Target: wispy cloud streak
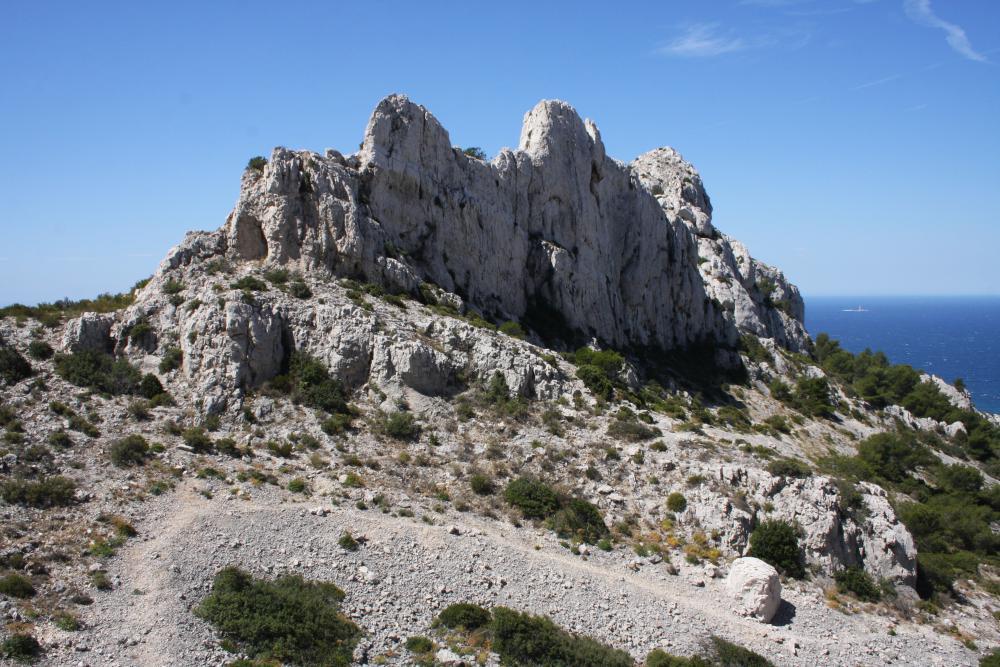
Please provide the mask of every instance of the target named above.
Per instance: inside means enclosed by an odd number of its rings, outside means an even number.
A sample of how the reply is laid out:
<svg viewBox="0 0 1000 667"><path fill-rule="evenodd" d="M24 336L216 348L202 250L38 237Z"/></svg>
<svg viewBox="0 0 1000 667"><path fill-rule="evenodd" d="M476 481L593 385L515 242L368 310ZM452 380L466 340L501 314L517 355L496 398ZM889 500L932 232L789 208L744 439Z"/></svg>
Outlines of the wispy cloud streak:
<svg viewBox="0 0 1000 667"><path fill-rule="evenodd" d="M742 50L747 47L747 43L742 39L731 34L720 34L718 24L710 23L700 23L687 26L683 33L679 35L665 45L657 49L657 52L666 55L691 58L711 57Z"/></svg>
<svg viewBox="0 0 1000 667"><path fill-rule="evenodd" d="M986 56L974 50L964 30L958 25L941 19L933 12L930 0L904 0L904 5L907 16L916 23L923 26L939 29L945 32L947 42L952 49L967 59L979 62L987 62Z"/></svg>

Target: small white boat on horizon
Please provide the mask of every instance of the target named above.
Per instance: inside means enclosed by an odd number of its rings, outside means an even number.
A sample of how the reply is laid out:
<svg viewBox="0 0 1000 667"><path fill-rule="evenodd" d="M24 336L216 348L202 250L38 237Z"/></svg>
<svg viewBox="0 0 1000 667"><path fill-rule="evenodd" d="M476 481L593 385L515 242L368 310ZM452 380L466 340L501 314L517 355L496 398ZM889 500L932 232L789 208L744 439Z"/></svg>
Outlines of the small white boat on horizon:
<svg viewBox="0 0 1000 667"><path fill-rule="evenodd" d="M842 312L870 312L865 308L860 305L859 304L856 308L844 309L843 308Z"/></svg>

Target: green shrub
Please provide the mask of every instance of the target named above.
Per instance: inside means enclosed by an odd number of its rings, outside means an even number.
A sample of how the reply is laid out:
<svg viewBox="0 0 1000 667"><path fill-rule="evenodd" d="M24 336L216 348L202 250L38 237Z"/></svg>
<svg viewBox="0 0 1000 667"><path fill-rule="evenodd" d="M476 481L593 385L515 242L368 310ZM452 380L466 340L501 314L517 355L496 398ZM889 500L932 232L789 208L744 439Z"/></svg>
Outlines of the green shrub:
<svg viewBox="0 0 1000 667"><path fill-rule="evenodd" d="M288 270L284 268L278 268L266 271L262 274L266 280L274 285L279 286L285 285L289 281L290 274Z"/></svg>
<svg viewBox="0 0 1000 667"><path fill-rule="evenodd" d="M591 544L595 544L601 539L609 536L610 532L599 510L592 504L587 501L579 499L570 499L550 519L551 528L562 538L570 538Z"/></svg>
<svg viewBox="0 0 1000 667"><path fill-rule="evenodd" d="M0 644L0 655L18 662L32 662L38 658L43 652L42 646L33 636L23 633L14 633Z"/></svg>
<svg viewBox="0 0 1000 667"><path fill-rule="evenodd" d="M337 380L331 377L327 368L322 362L299 349L292 354L287 374L273 378L268 386L269 391L290 396L293 402L331 413L347 413L348 409L343 388Z"/></svg>
<svg viewBox="0 0 1000 667"><path fill-rule="evenodd" d="M576 667L632 667L634 661L628 653L608 647L588 637L570 634L545 617L522 613L503 607L494 608L491 629L493 637L492 649L500 655L503 664L549 666L554 667L572 665Z"/></svg>
<svg viewBox="0 0 1000 667"><path fill-rule="evenodd" d="M150 455L149 445L141 435L136 434L132 434L121 439L113 443L110 450L110 457L112 462L119 467L142 466Z"/></svg>
<svg viewBox="0 0 1000 667"><path fill-rule="evenodd" d="M75 385L114 395L136 394L142 378L142 374L125 359L114 359L111 355L93 351L81 351L66 355L57 355L55 359L56 372L67 381Z"/></svg>
<svg viewBox="0 0 1000 667"><path fill-rule="evenodd" d="M73 444L72 438L63 429L50 434L47 439L48 445L62 449L70 448Z"/></svg>
<svg viewBox="0 0 1000 667"><path fill-rule="evenodd" d="M321 422L321 430L328 435L338 435L343 433L352 426L352 419L350 414L339 413L331 416Z"/></svg>
<svg viewBox="0 0 1000 667"><path fill-rule="evenodd" d="M36 589L28 578L16 573L10 573L0 578L0 593L14 598L25 599L33 597L36 593Z"/></svg>
<svg viewBox="0 0 1000 667"><path fill-rule="evenodd" d="M834 577L839 591L843 593L852 593L860 600L876 602L881 598L881 590L864 569L856 566L852 566L834 573Z"/></svg>
<svg viewBox="0 0 1000 667"><path fill-rule="evenodd" d="M210 437L202 427L189 427L182 432L181 436L184 443L196 452L205 453L213 450L213 443Z"/></svg>
<svg viewBox="0 0 1000 667"><path fill-rule="evenodd" d="M559 500L555 491L543 482L530 477L520 477L510 482L505 489L504 497L507 502L521 510L523 516L528 519L543 519L554 513L559 507Z"/></svg>
<svg viewBox="0 0 1000 667"><path fill-rule="evenodd" d="M782 477L803 478L809 477L813 472L807 465L796 459L788 458L780 458L770 461L766 469L773 475Z"/></svg>
<svg viewBox="0 0 1000 667"><path fill-rule="evenodd" d="M683 512L687 506L687 502L685 496L679 492L671 492L667 499L667 508L672 512L676 513Z"/></svg>
<svg viewBox="0 0 1000 667"><path fill-rule="evenodd" d="M32 340L28 347L28 353L31 358L38 360L46 360L52 358L54 355L54 349L47 342L40 340Z"/></svg>
<svg viewBox="0 0 1000 667"><path fill-rule="evenodd" d="M13 385L29 377L33 374L33 370L30 364L17 350L12 347L0 344L0 378L9 385Z"/></svg>
<svg viewBox="0 0 1000 667"><path fill-rule="evenodd" d="M58 506L67 506L73 503L77 484L69 478L58 476L44 477L36 481L29 481L21 479L10 479L0 483L0 495L7 503L39 508L46 508Z"/></svg>
<svg viewBox="0 0 1000 667"><path fill-rule="evenodd" d="M288 293L293 297L304 300L311 298L313 294L310 288L301 280L297 280L290 283L288 287Z"/></svg>
<svg viewBox="0 0 1000 667"><path fill-rule="evenodd" d="M304 493L307 488L306 482L301 478L293 478L288 484L288 491L295 493Z"/></svg>
<svg viewBox="0 0 1000 667"><path fill-rule="evenodd" d="M615 419L610 422L607 431L608 436L619 439L634 442L646 441L661 436L660 430L633 419Z"/></svg>
<svg viewBox="0 0 1000 667"><path fill-rule="evenodd" d="M180 367L183 361L183 351L178 347L169 347L165 352L159 364L159 371L162 373L167 373Z"/></svg>
<svg viewBox="0 0 1000 667"><path fill-rule="evenodd" d="M517 322L512 321L508 321L501 324L498 329L502 333L514 338L523 339L526 337L526 333L521 325Z"/></svg>
<svg viewBox="0 0 1000 667"><path fill-rule="evenodd" d="M248 161L247 165L247 169L256 171L261 172L267 164L267 159L262 156L254 156Z"/></svg>
<svg viewBox="0 0 1000 667"><path fill-rule="evenodd" d="M253 578L250 574L235 567L226 567L215 576L211 592L196 609L196 614L213 624L223 637L235 643L252 658L285 662L297 665L345 666L350 664L353 647L361 633L358 627L340 612L340 604L344 597L344 592L331 583L306 581L300 575L286 575L272 581Z"/></svg>
<svg viewBox="0 0 1000 667"><path fill-rule="evenodd" d="M474 493L481 496L492 495L495 491L495 486L492 480L484 474L477 473L470 476L469 483L470 487Z"/></svg>
<svg viewBox="0 0 1000 667"><path fill-rule="evenodd" d="M487 157L485 153L481 148L477 147L467 147L462 151L466 156L482 161L486 161Z"/></svg>
<svg viewBox="0 0 1000 667"><path fill-rule="evenodd" d="M668 653L660 649L653 649L647 656L643 667L710 667L709 663L698 657L688 658L676 656Z"/></svg>
<svg viewBox="0 0 1000 667"><path fill-rule="evenodd" d="M417 438L421 431L419 424L417 424L412 413L399 411L389 414L380 413L376 422L376 430L386 436L400 440L413 440Z"/></svg>
<svg viewBox="0 0 1000 667"><path fill-rule="evenodd" d="M434 649L435 645L433 641L424 636L412 636L406 639L405 645L406 649L412 653L419 654L428 653Z"/></svg>
<svg viewBox="0 0 1000 667"><path fill-rule="evenodd" d="M1000 649L994 649L991 653L981 658L979 662L979 667L1000 667Z"/></svg>
<svg viewBox="0 0 1000 667"><path fill-rule="evenodd" d="M795 578L802 578L805 574L797 532L795 528L789 523L777 520L763 522L755 528L750 537L750 548L749 555L766 561L785 574Z"/></svg>
<svg viewBox="0 0 1000 667"><path fill-rule="evenodd" d="M341 536L338 541L339 546L348 551L357 551L360 545L350 532L345 531Z"/></svg>
<svg viewBox="0 0 1000 667"><path fill-rule="evenodd" d="M715 659L714 664L720 667L775 667L772 663L764 657L744 647L740 646L713 635L711 639Z"/></svg>
<svg viewBox="0 0 1000 667"><path fill-rule="evenodd" d="M263 281L253 276L244 276L236 281L232 282L230 286L233 289L249 291L263 291L267 290L267 284Z"/></svg>
<svg viewBox="0 0 1000 667"><path fill-rule="evenodd" d="M874 476L893 482L901 482L919 466L928 465L936 461L936 457L910 432L900 433L880 433L873 435L861 442L858 448L858 456L860 460Z"/></svg>
<svg viewBox="0 0 1000 667"><path fill-rule="evenodd" d="M443 626L450 629L463 629L467 631L476 630L489 624L491 620L491 612L477 605L469 603L454 603L440 612L434 622L434 626Z"/></svg>
<svg viewBox="0 0 1000 667"><path fill-rule="evenodd" d="M164 284L162 289L163 293L169 296L174 296L179 294L185 290L185 285L174 278L169 278Z"/></svg>
<svg viewBox="0 0 1000 667"><path fill-rule="evenodd" d="M576 371L576 375L593 394L606 400L612 399L614 388L614 383L608 378L607 373L598 367L593 365L582 365L577 367Z"/></svg>

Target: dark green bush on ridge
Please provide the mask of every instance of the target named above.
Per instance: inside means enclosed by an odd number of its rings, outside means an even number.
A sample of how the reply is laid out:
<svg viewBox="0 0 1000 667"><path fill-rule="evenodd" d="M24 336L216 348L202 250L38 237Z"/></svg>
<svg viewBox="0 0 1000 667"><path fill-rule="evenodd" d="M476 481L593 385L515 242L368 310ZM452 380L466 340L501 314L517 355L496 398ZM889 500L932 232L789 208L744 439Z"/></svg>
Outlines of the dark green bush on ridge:
<svg viewBox="0 0 1000 667"><path fill-rule="evenodd" d="M16 504L38 508L45 508L71 505L75 499L76 483L72 480L59 475L44 477L36 481L32 481L20 479L10 479L0 483L0 495L8 504Z"/></svg>
<svg viewBox="0 0 1000 667"><path fill-rule="evenodd" d="M860 600L876 602L881 598L881 591L865 570L857 566L853 566L833 573L839 591L852 593Z"/></svg>
<svg viewBox="0 0 1000 667"><path fill-rule="evenodd" d="M557 494L551 487L536 479L529 477L521 477L510 482L504 491L504 497L507 502L521 510L523 516L528 519L543 519L554 513L559 507L559 500Z"/></svg>
<svg viewBox="0 0 1000 667"><path fill-rule="evenodd" d="M150 454L149 446L145 439L140 435L136 434L132 434L121 439L112 444L110 451L110 457L113 463L119 467L126 467L143 465Z"/></svg>
<svg viewBox="0 0 1000 667"><path fill-rule="evenodd" d="M337 667L350 665L353 648L361 633L359 628L338 610L345 593L331 583L306 581L299 575L288 575L272 580L257 579L235 567L227 567L216 575L211 592L196 609L196 614L213 624L223 637L232 641L253 658L265 660L276 660L295 665L313 665Z"/></svg>
<svg viewBox="0 0 1000 667"><path fill-rule="evenodd" d="M93 351L81 351L66 355L56 355L55 360L56 372L64 379L74 385L113 395L137 394L142 378L141 373L125 359L116 359L109 354Z"/></svg>
<svg viewBox="0 0 1000 667"><path fill-rule="evenodd" d="M302 351L296 351L291 356L288 373L274 378L268 384L269 391L289 395L293 402L330 413L341 414L349 412L342 386L337 380L331 377L326 366L317 359Z"/></svg>
<svg viewBox="0 0 1000 667"><path fill-rule="evenodd" d="M23 633L14 633L0 644L0 655L11 659L18 662L32 662L37 658L42 655L43 651L42 647L35 637L31 635Z"/></svg>
<svg viewBox="0 0 1000 667"><path fill-rule="evenodd" d="M28 578L16 573L10 573L0 578L0 593L14 598L25 599L33 597L36 593L36 589Z"/></svg>
<svg viewBox="0 0 1000 667"><path fill-rule="evenodd" d="M0 342L0 379L6 383L12 385L30 377L33 373L31 365L15 348L6 345Z"/></svg>
<svg viewBox="0 0 1000 667"><path fill-rule="evenodd" d="M802 562L802 554L799 546L797 531L790 523L774 520L763 522L755 528L750 537L750 546L749 555L768 562L781 572L795 578L801 578L805 576L805 572Z"/></svg>
<svg viewBox="0 0 1000 667"><path fill-rule="evenodd" d="M551 528L562 538L570 538L591 544L595 544L601 539L609 536L610 532L599 510L592 504L587 501L579 499L570 499L551 517L550 522Z"/></svg>
<svg viewBox="0 0 1000 667"><path fill-rule="evenodd" d="M450 605L440 612L435 620L434 625L438 625L453 629L463 629L467 631L476 630L489 624L491 620L491 615L489 611L477 605L469 603L456 603Z"/></svg>
<svg viewBox="0 0 1000 667"><path fill-rule="evenodd" d="M522 613L503 607L493 609L493 620L490 627L493 639L492 647L501 657L503 664L514 665L532 665L544 667L632 667L635 663L628 653L604 645L589 637L574 635L561 628L546 617Z"/></svg>
<svg viewBox="0 0 1000 667"><path fill-rule="evenodd" d="M54 356L54 350L47 342L40 340L32 340L28 347L28 353L33 359L40 360L46 360Z"/></svg>

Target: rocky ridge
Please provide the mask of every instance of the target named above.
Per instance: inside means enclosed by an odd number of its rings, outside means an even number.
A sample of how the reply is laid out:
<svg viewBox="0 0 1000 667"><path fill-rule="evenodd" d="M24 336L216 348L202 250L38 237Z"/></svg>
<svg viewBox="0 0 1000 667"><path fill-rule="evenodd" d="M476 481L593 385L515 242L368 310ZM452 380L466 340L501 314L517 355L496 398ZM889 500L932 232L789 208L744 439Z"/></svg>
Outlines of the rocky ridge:
<svg viewBox="0 0 1000 667"><path fill-rule="evenodd" d="M240 199L221 230L188 234L122 311L85 314L47 330L31 320L0 319L1 345L24 351L41 340L64 352L108 352L157 377L174 401L137 410L130 398L83 391L56 373L54 360L31 361L37 377L7 384L0 398L16 412L21 442L31 446L80 426L67 414L85 415L101 433L71 436L73 447L37 461L24 447L5 454L0 472L10 476L65 473L80 481L79 503L57 511L0 505L10 529L1 557L25 556L47 601L62 607L98 573L110 573L113 588L80 613L87 630L79 636L39 623L51 664L223 664L226 658L190 610L218 566L236 561L260 573L301 571L335 581L351 593L350 614L371 633L356 658L406 664L401 639L429 629L429 610L461 597L548 613L574 631L590 634L641 657L657 645L691 654L697 647L677 609L694 614L697 628L751 645L779 664L917 664L974 664L976 653L955 638L996 645L995 603L970 587L973 606L950 611L944 635L916 600L916 547L883 488L862 481L850 501L832 476L775 471L768 462L854 454L858 442L901 421L933 433L953 426L915 417L896 405L878 413L838 388L835 420L806 418L775 398L769 380L824 376L808 358L801 297L779 271L753 260L742 245L716 231L700 175L672 149L656 149L625 165L607 156L596 127L563 102L542 102L526 115L519 147L485 162L452 147L446 131L425 109L398 95L378 104L357 155L279 150L244 171ZM783 596L800 610L777 627L729 613L734 600L721 583L734 559L747 555L752 530L769 519L797 525L810 583L787 582ZM474 474L502 483L521 474L542 478L599 509L616 543L607 554L586 544L562 544L550 531L522 524L498 494L469 491ZM273 386L288 372L293 353L306 355L328 369L351 401L351 427L327 429L326 414L291 400ZM746 369L744 385L698 391L687 377L664 377L643 364L655 351L692 355L707 348L715 365ZM627 352L611 399L591 390L568 351L582 342ZM855 566L896 591L896 604L875 606L832 596L834 572ZM110 448L129 432L158 445L149 463L123 470L107 465ZM141 535L109 555L93 546L107 532L106 517L122 514ZM184 430L210 424L210 439L231 441L230 454L189 446ZM357 555L342 553L329 543L358 526L372 543ZM501 561L482 564L484 587L451 566L501 552ZM386 434L384 420L396 414L410 414L418 429L402 436ZM11 602L2 609L11 623L25 623L29 611ZM156 608L135 603L128 590L150 591ZM682 492L686 506L666 511L665 497ZM724 409L736 406L748 423L727 422ZM414 611L414 591L422 590L429 608ZM258 513L277 516L274 532L255 518ZM414 568L409 556L432 563L430 572ZM53 553L83 553L64 565ZM620 601L610 591L627 579ZM435 571L440 548L449 564ZM849 622L831 607L857 613Z"/></svg>

